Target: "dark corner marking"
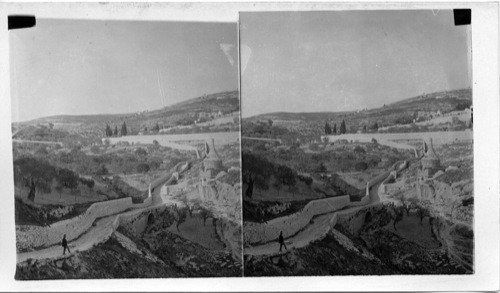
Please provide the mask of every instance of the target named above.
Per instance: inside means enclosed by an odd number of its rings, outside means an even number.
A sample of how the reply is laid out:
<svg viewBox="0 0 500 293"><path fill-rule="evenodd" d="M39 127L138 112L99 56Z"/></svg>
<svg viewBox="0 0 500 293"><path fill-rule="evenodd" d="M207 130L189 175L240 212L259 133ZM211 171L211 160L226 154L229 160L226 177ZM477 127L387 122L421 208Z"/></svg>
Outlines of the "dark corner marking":
<svg viewBox="0 0 500 293"><path fill-rule="evenodd" d="M471 23L471 9L453 9L454 19L455 26L462 25L470 25Z"/></svg>
<svg viewBox="0 0 500 293"><path fill-rule="evenodd" d="M20 29L32 27L36 26L36 19L34 15L9 15L8 18L8 30L16 29Z"/></svg>

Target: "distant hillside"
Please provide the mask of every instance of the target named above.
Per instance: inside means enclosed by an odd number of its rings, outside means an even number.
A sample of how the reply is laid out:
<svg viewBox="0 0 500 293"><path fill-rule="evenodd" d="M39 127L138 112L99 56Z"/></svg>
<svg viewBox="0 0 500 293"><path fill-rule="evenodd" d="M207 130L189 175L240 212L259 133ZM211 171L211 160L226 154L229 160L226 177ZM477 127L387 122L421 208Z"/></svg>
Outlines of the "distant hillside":
<svg viewBox="0 0 500 293"><path fill-rule="evenodd" d="M457 105L464 101L472 101L472 93L471 89L462 89L458 90L432 93L413 97L389 104L379 108L369 109L364 111L322 112L304 112L300 113L280 112L267 113L245 118L244 121L255 121L272 119L281 120L299 120L306 121L329 120L333 118L348 116L361 113L375 116L394 112L395 111L440 111L445 113L454 110Z"/></svg>
<svg viewBox="0 0 500 293"><path fill-rule="evenodd" d="M420 116L433 115L438 111L444 114L462 108L470 106L472 102L472 93L471 89L462 89L459 90L439 92L421 95L403 100L378 108L347 112L329 112L295 113L279 112L263 114L243 119L243 123L242 130L245 135L252 136L252 133L247 133L248 123L262 122L267 123L271 120L273 126L285 128L299 136L308 137L318 137L324 133L324 126L327 121L331 126L336 125L338 130L342 121L346 123L348 132L355 132L366 127L366 131L370 131L376 122L378 127L390 126L409 123Z"/></svg>
<svg viewBox="0 0 500 293"><path fill-rule="evenodd" d="M61 115L46 117L24 122L13 123L13 128L25 128L26 126L39 124L46 125L53 123L55 128L62 129L72 132L77 132L84 135L90 135L100 137L104 136L104 131L107 123L113 128L117 126L119 131L122 124L125 122L128 130L128 134L135 134L146 129L151 129L157 125L161 128L166 128L181 125L191 125L201 112L208 114L219 113L226 114L239 111L239 91L228 91L195 98L156 110L133 113L115 114L83 115Z"/></svg>

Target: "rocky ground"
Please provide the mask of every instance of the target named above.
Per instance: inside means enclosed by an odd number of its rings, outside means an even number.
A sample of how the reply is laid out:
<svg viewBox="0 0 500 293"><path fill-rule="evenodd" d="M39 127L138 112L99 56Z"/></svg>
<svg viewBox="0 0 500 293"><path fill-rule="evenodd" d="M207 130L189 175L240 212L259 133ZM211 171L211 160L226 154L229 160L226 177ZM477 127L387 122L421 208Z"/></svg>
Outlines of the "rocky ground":
<svg viewBox="0 0 500 293"><path fill-rule="evenodd" d="M382 210L376 213L370 221L366 223L359 235L353 235L338 225L323 239L315 242L306 247L284 252L278 255L268 256L245 256L245 268L244 272L246 276L309 276L332 275L353 275L424 274L462 274L470 272L451 259L443 247L429 248L401 236L397 232L393 231L391 219L386 210ZM278 242L275 249L279 250Z"/></svg>

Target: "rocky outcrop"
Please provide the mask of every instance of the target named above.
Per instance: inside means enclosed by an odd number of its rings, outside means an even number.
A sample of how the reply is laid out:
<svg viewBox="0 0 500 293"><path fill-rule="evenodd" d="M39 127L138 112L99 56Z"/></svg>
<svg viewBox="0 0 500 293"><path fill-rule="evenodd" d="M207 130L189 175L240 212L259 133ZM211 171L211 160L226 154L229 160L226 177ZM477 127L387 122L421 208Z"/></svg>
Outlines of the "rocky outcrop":
<svg viewBox="0 0 500 293"><path fill-rule="evenodd" d="M222 217L230 219L237 222L241 222L241 200L240 196L241 192L241 184L232 185L218 181L211 181L207 184L199 184L199 190L201 199L205 205L209 206L212 212Z"/></svg>
<svg viewBox="0 0 500 293"><path fill-rule="evenodd" d="M417 186L418 190L417 194L426 207L432 217L434 218L432 227L433 233L441 243L447 250L451 258L468 270L473 271L474 240L473 223L473 183L471 179L467 179L449 184L436 180L427 181Z"/></svg>
<svg viewBox="0 0 500 293"><path fill-rule="evenodd" d="M221 240L224 242L225 246L231 250L233 259L238 263L242 264L242 258L241 235L241 227L240 223L236 223L231 221L223 220L225 219L217 219L216 231Z"/></svg>

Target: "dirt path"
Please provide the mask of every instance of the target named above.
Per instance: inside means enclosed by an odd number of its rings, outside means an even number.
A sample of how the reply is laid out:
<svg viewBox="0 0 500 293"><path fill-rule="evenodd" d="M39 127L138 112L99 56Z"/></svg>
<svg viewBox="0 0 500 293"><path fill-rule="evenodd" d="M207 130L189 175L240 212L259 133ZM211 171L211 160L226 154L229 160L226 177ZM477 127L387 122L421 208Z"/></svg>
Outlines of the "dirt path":
<svg viewBox="0 0 500 293"><path fill-rule="evenodd" d="M378 190L381 183L380 183L373 186L370 190L370 202L363 206L352 207L339 211L317 216L313 219L312 223L308 225L302 230L293 236L285 239L285 243L288 249L305 247L310 243L314 241L319 240L326 236L332 226L333 217L363 209L370 205L374 205L381 201L378 194ZM244 255L273 255L280 254L279 249L279 245L277 241L273 241L265 244L244 248Z"/></svg>
<svg viewBox="0 0 500 293"><path fill-rule="evenodd" d="M68 243L71 253L63 254L63 247L59 244L38 250L27 252L17 254L17 264L28 259L46 259L48 258L59 259L67 257L78 251L83 251L91 249L95 244L105 242L114 232L113 223L118 216L132 216L140 213L146 210L154 208L168 203L164 202L160 194L161 188L156 188L152 194L153 200L153 204L148 207L136 209L113 215L96 220L93 226L79 237Z"/></svg>

